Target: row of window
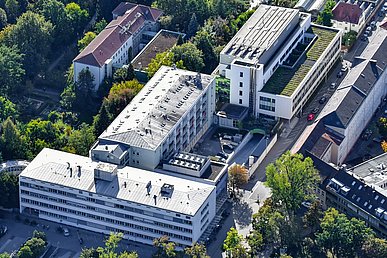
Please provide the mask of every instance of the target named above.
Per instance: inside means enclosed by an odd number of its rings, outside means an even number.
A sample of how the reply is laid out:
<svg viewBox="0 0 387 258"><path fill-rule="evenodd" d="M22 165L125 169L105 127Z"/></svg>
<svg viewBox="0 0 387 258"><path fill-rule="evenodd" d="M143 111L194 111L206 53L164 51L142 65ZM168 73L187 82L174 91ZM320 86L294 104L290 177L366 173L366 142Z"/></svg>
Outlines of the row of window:
<svg viewBox="0 0 387 258"><path fill-rule="evenodd" d="M106 217L103 217L96 215L80 211L66 208L59 206L49 204L25 198L21 198L22 203L29 203L41 207L43 207L68 213L83 217L92 219L109 223L113 224L117 224L123 226L139 230L147 232L151 232L162 235L165 235L179 239L183 239L187 241L192 241L192 238L187 237L172 233L139 225L134 224ZM68 217L63 216L65 220Z"/></svg>

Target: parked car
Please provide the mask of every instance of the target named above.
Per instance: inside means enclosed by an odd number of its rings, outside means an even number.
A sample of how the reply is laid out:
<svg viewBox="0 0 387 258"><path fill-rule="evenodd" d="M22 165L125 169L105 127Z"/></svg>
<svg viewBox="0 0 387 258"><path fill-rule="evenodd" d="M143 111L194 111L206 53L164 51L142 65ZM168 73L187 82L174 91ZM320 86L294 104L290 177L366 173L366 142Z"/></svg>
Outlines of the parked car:
<svg viewBox="0 0 387 258"><path fill-rule="evenodd" d="M64 227L63 230L64 237L65 236L67 236L65 237L70 236L70 232L68 228Z"/></svg>
<svg viewBox="0 0 387 258"><path fill-rule="evenodd" d="M218 156L222 158L227 159L228 155L226 153L222 152L218 152L217 155Z"/></svg>
<svg viewBox="0 0 387 258"><path fill-rule="evenodd" d="M7 226L0 226L0 237L1 237L6 234L8 230Z"/></svg>
<svg viewBox="0 0 387 258"><path fill-rule="evenodd" d="M336 87L336 83L334 82L332 83L331 83L329 88L331 89L335 89Z"/></svg>
<svg viewBox="0 0 387 258"><path fill-rule="evenodd" d="M341 71L340 70L337 74L337 78L341 78L343 76L343 72Z"/></svg>
<svg viewBox="0 0 387 258"><path fill-rule="evenodd" d="M304 203L303 201L301 205L308 209L311 207L311 203L308 201L304 201Z"/></svg>
<svg viewBox="0 0 387 258"><path fill-rule="evenodd" d="M313 114L317 114L319 112L319 108L315 107L317 108L315 108L310 112Z"/></svg>
<svg viewBox="0 0 387 258"><path fill-rule="evenodd" d="M230 144L225 144L224 146L223 144L223 149L229 150L233 151L231 150L234 150L234 147Z"/></svg>
<svg viewBox="0 0 387 258"><path fill-rule="evenodd" d="M380 144L382 141L383 140L379 137L375 137L374 139L373 137L373 141L376 143Z"/></svg>
<svg viewBox="0 0 387 258"><path fill-rule="evenodd" d="M326 102L327 98L324 96L320 98L319 101L320 104L324 104Z"/></svg>
<svg viewBox="0 0 387 258"><path fill-rule="evenodd" d="M376 27L376 22L374 21L372 21L370 25L370 26L372 30L376 30L377 26Z"/></svg>
<svg viewBox="0 0 387 258"><path fill-rule="evenodd" d="M307 121L312 121L315 117L315 115L311 113L307 116Z"/></svg>

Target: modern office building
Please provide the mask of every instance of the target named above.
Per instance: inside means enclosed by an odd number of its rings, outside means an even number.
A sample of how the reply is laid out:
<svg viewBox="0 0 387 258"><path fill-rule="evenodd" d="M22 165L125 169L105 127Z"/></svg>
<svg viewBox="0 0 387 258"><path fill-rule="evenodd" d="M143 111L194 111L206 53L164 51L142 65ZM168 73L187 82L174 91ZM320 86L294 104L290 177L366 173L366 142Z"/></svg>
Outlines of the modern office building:
<svg viewBox="0 0 387 258"><path fill-rule="evenodd" d="M348 73L319 115L316 119L315 123L309 126L301 136L293 149L293 152L309 152L319 158L329 163L341 165L344 161L377 109L382 104L387 92L387 79L385 71L387 67L387 31L379 28L361 55L355 58Z"/></svg>
<svg viewBox="0 0 387 258"><path fill-rule="evenodd" d="M333 173L322 185L322 189L326 191L326 203L328 207L333 207L346 214L351 217L355 217L364 221L380 235L386 238L387 234L387 155L383 154L356 166L350 169L343 168Z"/></svg>
<svg viewBox="0 0 387 258"><path fill-rule="evenodd" d="M131 102L99 137L98 142L91 148L90 155L92 159L124 166L125 165L152 170L157 167L162 160L169 159L176 153L190 150L212 124L215 107L215 81L213 76L162 66Z"/></svg>
<svg viewBox="0 0 387 258"><path fill-rule="evenodd" d="M146 43L150 41L159 29L159 25L158 21L163 11L151 7L129 3L121 3L113 12L114 18L80 54L73 60L74 70L74 81L77 81L79 73L84 69L88 69L94 77L95 91L103 81L105 77L112 77L115 68L119 68L131 61L130 59L135 56Z"/></svg>
<svg viewBox="0 0 387 258"><path fill-rule="evenodd" d="M20 212L62 224L106 234L113 232L122 232L125 239L148 244L152 244L153 239L166 235L181 248L197 242L215 216L216 202L216 193L215 186L208 184L131 167L120 168L116 165L102 162L96 162L86 157L45 148L37 156L20 175Z"/></svg>
<svg viewBox="0 0 387 258"><path fill-rule="evenodd" d="M230 103L250 108L254 115L274 119L282 118L290 120L295 115L301 112L304 105L324 78L339 56L341 41L341 34L339 30L311 24L311 15L295 9L264 5L260 5L250 18L220 53L220 64L218 68L219 73L230 80Z"/></svg>

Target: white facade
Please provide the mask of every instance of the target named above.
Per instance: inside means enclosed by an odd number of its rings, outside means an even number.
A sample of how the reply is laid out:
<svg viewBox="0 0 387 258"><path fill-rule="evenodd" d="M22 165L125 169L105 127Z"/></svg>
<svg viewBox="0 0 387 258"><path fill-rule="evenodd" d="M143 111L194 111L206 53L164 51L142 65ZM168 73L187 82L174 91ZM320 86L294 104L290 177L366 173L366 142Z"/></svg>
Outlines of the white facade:
<svg viewBox="0 0 387 258"><path fill-rule="evenodd" d="M99 146L120 144L123 151L127 151L126 162L119 161L118 165L125 165L152 170L159 164L161 160L170 158L173 154L182 151L189 151L213 123L213 117L215 109L215 81L213 76L162 66L158 71L131 102L102 134L96 144L91 150L90 154L93 159L108 162L113 162L110 149L106 151Z"/></svg>
<svg viewBox="0 0 387 258"><path fill-rule="evenodd" d="M176 242L179 248L191 245L197 241L215 216L216 198L215 187L210 185L153 172L127 167L118 170L116 165L91 161L89 158L45 148L20 175L20 212L38 216L40 218L63 224L106 234L113 232L122 232L125 239L148 244L152 244L153 239L165 235L169 236L171 241Z"/></svg>
<svg viewBox="0 0 387 258"><path fill-rule="evenodd" d="M307 38L313 36L306 32L311 26L311 18L310 14L301 13L297 10L270 6L261 5L253 15L223 50L220 55L219 73L230 80L230 103L250 108L256 117L261 114L276 118L290 119L301 110L305 103L339 56L341 37L339 31L334 32L337 34L326 48L310 70L291 95L280 94L274 94L265 90L265 86L280 66L282 66L299 43L307 44ZM253 34L249 31L258 31ZM276 20L282 21L276 24ZM319 29L326 29L324 26Z"/></svg>

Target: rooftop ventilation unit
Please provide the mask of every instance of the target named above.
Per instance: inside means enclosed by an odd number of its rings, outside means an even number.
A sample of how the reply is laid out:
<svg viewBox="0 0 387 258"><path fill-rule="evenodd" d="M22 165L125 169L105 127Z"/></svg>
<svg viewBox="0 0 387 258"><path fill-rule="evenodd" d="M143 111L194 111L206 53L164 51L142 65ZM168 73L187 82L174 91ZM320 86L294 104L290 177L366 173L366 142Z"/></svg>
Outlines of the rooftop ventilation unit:
<svg viewBox="0 0 387 258"><path fill-rule="evenodd" d="M172 194L174 190L174 185L168 184L166 183L165 182L161 188L160 194L164 197L170 197Z"/></svg>

